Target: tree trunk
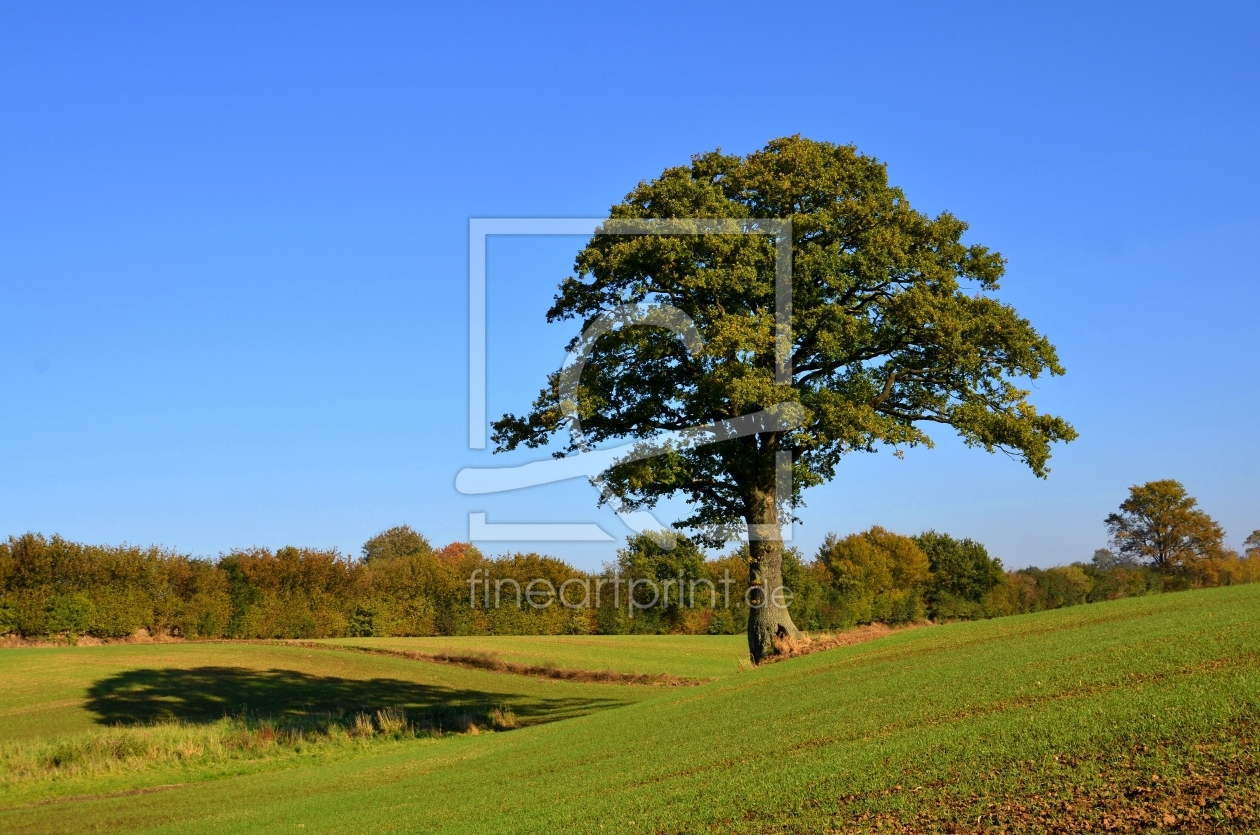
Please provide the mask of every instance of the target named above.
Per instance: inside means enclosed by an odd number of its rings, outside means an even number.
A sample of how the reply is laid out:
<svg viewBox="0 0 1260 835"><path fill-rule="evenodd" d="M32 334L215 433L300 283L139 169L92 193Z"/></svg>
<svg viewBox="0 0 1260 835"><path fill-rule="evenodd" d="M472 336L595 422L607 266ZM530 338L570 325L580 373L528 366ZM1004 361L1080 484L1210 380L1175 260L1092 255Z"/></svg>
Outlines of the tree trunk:
<svg viewBox="0 0 1260 835"><path fill-rule="evenodd" d="M748 520L750 539L749 543L750 563L749 616L747 633L751 662L758 665L766 657L777 653L776 640L798 639L803 636L795 626L785 605L789 598L783 590L782 573L783 545L774 496L770 493L759 498Z"/></svg>

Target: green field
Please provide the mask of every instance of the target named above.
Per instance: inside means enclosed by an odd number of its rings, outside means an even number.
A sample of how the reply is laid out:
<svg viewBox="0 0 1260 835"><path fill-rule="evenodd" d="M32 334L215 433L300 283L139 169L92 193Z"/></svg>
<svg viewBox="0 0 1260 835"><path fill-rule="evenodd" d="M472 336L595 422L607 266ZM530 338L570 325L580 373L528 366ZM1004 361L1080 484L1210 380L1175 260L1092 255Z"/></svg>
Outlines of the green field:
<svg viewBox="0 0 1260 835"><path fill-rule="evenodd" d="M119 733L118 729L84 730L101 721L142 722L163 714L206 723L230 708L303 714L397 704L421 712L455 697L467 704L510 703L528 726L505 732L390 739L289 756L200 765L196 762L106 776L5 784L0 832L607 832L1032 831L1070 832L1111 827L1119 831L1251 831L1260 799L1260 585L1130 599L1016 617L914 630L737 674L734 657L721 669L730 639L471 639L468 647L559 664L654 673L649 656L615 657L660 648L662 671L717 680L691 687L578 684L413 661L387 655L271 645L198 644L0 651L0 734L12 746L47 744L47 734Z"/></svg>
<svg viewBox="0 0 1260 835"><path fill-rule="evenodd" d="M747 639L742 635L700 636L623 636L591 635L587 636L529 636L418 638L349 638L320 641L327 644L423 653L429 655L489 655L510 663L592 671L608 670L621 673L668 674L682 678L719 678L737 672L739 662L748 658Z"/></svg>
<svg viewBox="0 0 1260 835"><path fill-rule="evenodd" d="M556 719L621 705L652 694L643 689L544 681L363 653L327 651L272 644L192 643L4 650L0 657L0 741L87 730L99 725L148 723L166 716L201 722L240 712L295 715L364 708L395 707L416 711L452 704L511 706L526 722Z"/></svg>

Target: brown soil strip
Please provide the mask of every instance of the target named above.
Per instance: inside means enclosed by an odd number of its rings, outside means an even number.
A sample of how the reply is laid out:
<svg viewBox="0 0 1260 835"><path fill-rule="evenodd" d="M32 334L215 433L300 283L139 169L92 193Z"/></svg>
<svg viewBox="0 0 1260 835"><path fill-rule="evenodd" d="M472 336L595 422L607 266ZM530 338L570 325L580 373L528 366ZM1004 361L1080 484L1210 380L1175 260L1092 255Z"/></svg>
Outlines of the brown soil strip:
<svg viewBox="0 0 1260 835"><path fill-rule="evenodd" d="M119 638L99 638L89 635L79 635L72 641L67 635L24 638L14 634L0 636L0 649L6 649L88 647L115 644L186 643L185 639L166 635L150 636L146 630L139 630L135 635Z"/></svg>

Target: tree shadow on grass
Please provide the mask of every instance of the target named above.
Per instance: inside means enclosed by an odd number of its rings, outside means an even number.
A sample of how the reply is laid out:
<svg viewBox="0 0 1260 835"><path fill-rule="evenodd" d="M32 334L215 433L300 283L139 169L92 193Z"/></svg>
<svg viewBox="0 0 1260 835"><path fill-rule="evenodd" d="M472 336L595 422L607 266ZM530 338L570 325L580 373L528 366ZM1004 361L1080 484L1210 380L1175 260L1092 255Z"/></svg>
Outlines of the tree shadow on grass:
<svg viewBox="0 0 1260 835"><path fill-rule="evenodd" d="M575 716L626 704L621 700L610 698L543 698L518 694L450 688L389 678L353 679L313 675L291 670L261 670L233 667L200 667L189 669L136 669L115 674L94 683L88 690L87 709L96 715L99 725L135 725L174 720L200 724L212 723L227 716L271 719L290 724L349 720L354 714L391 709L440 728L452 716L482 716L495 709L510 710L523 725Z"/></svg>

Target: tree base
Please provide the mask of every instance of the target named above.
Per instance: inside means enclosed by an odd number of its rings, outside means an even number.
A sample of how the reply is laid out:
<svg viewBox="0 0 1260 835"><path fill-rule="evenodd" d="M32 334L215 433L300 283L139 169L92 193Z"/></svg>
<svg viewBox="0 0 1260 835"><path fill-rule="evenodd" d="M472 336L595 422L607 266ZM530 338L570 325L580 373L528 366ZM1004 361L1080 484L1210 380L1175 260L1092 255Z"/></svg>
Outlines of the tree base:
<svg viewBox="0 0 1260 835"><path fill-rule="evenodd" d="M747 634L751 661L755 665L760 664L765 658L779 653L778 643L801 640L804 636L795 626L786 608L772 605L765 605L758 608L750 608Z"/></svg>

